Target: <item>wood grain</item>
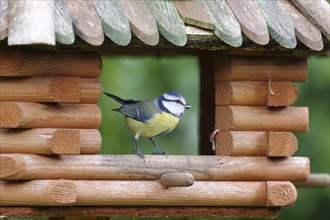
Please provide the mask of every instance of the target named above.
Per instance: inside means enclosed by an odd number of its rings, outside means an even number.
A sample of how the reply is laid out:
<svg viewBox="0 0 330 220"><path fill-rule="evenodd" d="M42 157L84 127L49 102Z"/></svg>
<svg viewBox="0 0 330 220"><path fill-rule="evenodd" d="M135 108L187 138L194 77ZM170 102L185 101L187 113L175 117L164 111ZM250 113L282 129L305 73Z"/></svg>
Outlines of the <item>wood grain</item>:
<svg viewBox="0 0 330 220"><path fill-rule="evenodd" d="M75 183L69 180L48 180L44 181L40 181L10 182L0 181L0 190L1 194L0 201L1 206L16 206L25 205L34 206L42 204L46 206L64 206L71 205L77 202L77 191Z"/></svg>
<svg viewBox="0 0 330 220"><path fill-rule="evenodd" d="M55 157L49 157L31 154L1 154L0 179L58 179L107 180L158 180L164 173L181 172L187 172L193 175L196 181L226 181L305 181L309 174L309 162L308 158L302 157L296 157L269 159L266 157L254 157L248 156L244 157L216 156L154 156L147 156L145 161L135 155L63 155Z"/></svg>
<svg viewBox="0 0 330 220"><path fill-rule="evenodd" d="M308 131L309 124L308 107L289 107L269 108L261 106L216 106L216 116L215 123L216 129L222 130L241 131L297 131L304 132Z"/></svg>
<svg viewBox="0 0 330 220"><path fill-rule="evenodd" d="M102 61L99 54L95 53L66 53L44 52L22 51L0 51L0 76L50 76L48 75L57 76L88 77L93 78L97 78L100 74L102 70Z"/></svg>
<svg viewBox="0 0 330 220"><path fill-rule="evenodd" d="M101 22L99 17L93 6L92 1L75 0L77 1L66 0L62 0L62 4L63 3L66 10L71 17L73 23L74 29L76 34L88 43L94 46L98 46L102 44L104 40L104 35Z"/></svg>
<svg viewBox="0 0 330 220"><path fill-rule="evenodd" d="M227 0L227 2L231 8L240 24L242 32L250 39L254 42L261 45L265 45L268 44L269 40L269 35L266 22L262 16L262 15L251 0L238 1L234 0Z"/></svg>
<svg viewBox="0 0 330 220"><path fill-rule="evenodd" d="M100 97L101 93L101 86L97 79L85 79L77 77L33 77L29 78L7 78L1 79L0 84L0 101L14 101L37 102L51 102L74 103L97 103Z"/></svg>
<svg viewBox="0 0 330 220"><path fill-rule="evenodd" d="M177 10L173 4L171 0L166 0L162 1L145 1L147 5L152 13L157 23L158 29L161 34L170 42L175 45L180 46L184 46L187 42L187 36L185 30L185 25Z"/></svg>
<svg viewBox="0 0 330 220"><path fill-rule="evenodd" d="M205 9L212 18L214 23L215 28L214 33L218 37L226 43L234 47L241 47L243 39L242 37L240 25L231 9L225 0L209 0L207 1L201 1Z"/></svg>
<svg viewBox="0 0 330 220"><path fill-rule="evenodd" d="M145 1L119 1L119 2L128 18L130 24L131 30L137 38L147 45L154 46L158 44L159 42L159 34L157 26L156 21L147 5L146 5Z"/></svg>
<svg viewBox="0 0 330 220"><path fill-rule="evenodd" d="M312 1L298 0L291 0L292 3L298 8L300 12L302 12L307 19L312 22L315 26L319 28L325 37L330 41L330 21L329 19L330 7L329 3L325 0Z"/></svg>
<svg viewBox="0 0 330 220"><path fill-rule="evenodd" d="M114 42L119 45L124 46L128 45L131 40L131 32L128 19L125 13L121 7L119 1L107 1L91 0L101 20L104 33Z"/></svg>
<svg viewBox="0 0 330 220"><path fill-rule="evenodd" d="M298 143L296 138L293 133L287 132L283 132L247 131L220 131L216 137L216 155L229 156L259 156L282 157L287 157L292 156L298 147Z"/></svg>
<svg viewBox="0 0 330 220"><path fill-rule="evenodd" d="M274 57L270 58L256 57L236 57L220 56L216 58L215 66L214 81L233 80L241 80L262 81L266 81L270 80L298 82L303 82L307 81L308 72L307 67L307 62L306 58L302 58Z"/></svg>
<svg viewBox="0 0 330 220"><path fill-rule="evenodd" d="M51 217L74 216L98 217L119 216L127 216L138 217L145 216L152 217L167 216L171 217L184 216L208 216L217 217L221 216L228 217L247 217L251 218L256 217L275 217L279 215L281 211L281 207L229 207L193 206L161 206L157 207L143 206L134 207L130 206L90 206L54 207L0 207L0 215L8 217L41 217L46 216Z"/></svg>
<svg viewBox="0 0 330 220"><path fill-rule="evenodd" d="M8 25L9 21L8 4L8 0L3 0L1 1L0 2L0 41L5 39L8 35Z"/></svg>
<svg viewBox="0 0 330 220"><path fill-rule="evenodd" d="M74 43L75 39L75 34L73 29L72 20L70 16L68 14L61 0L55 0L55 23L56 41L61 43L62 44L69 45Z"/></svg>
<svg viewBox="0 0 330 220"><path fill-rule="evenodd" d="M161 185L154 181L90 181L86 180L82 181L77 180L73 181L61 180L57 181L41 180L34 180L20 183L0 181L0 191L2 195L0 199L1 206L21 206L32 205L36 206L55 205L69 205L83 206L94 205L107 206L111 205L116 206L272 206L285 206L293 203L296 198L296 193L295 188L291 182L273 182L255 181L251 182L233 181L199 181L189 187L179 187L164 189ZM285 195L284 191L288 192ZM128 190L133 188L135 190ZM46 192L40 193L45 190Z"/></svg>
<svg viewBox="0 0 330 220"><path fill-rule="evenodd" d="M174 0L172 1L185 23L191 25L202 28L212 30L215 28L213 23L210 18L208 13L204 10L202 3L203 2L198 0L182 1L178 0Z"/></svg>
<svg viewBox="0 0 330 220"><path fill-rule="evenodd" d="M42 44L50 45L55 46L55 9L54 0L50 0L48 1L9 1L9 16L8 39L8 46L17 45Z"/></svg>
<svg viewBox="0 0 330 220"><path fill-rule="evenodd" d="M15 153L38 154L96 154L100 152L102 143L100 132L96 129L48 129L43 128L39 129L0 129L0 133L1 137L0 142L0 153Z"/></svg>
<svg viewBox="0 0 330 220"><path fill-rule="evenodd" d="M288 106L292 104L297 100L298 94L297 87L288 81L271 81L267 82L263 81L221 81L216 83L216 96L215 101L216 105L230 105L253 106Z"/></svg>
<svg viewBox="0 0 330 220"><path fill-rule="evenodd" d="M307 188L326 188L330 186L330 177L329 173L311 173L306 181L302 182L294 182L294 184L296 187Z"/></svg>
<svg viewBox="0 0 330 220"><path fill-rule="evenodd" d="M278 1L270 1L256 0L254 2L257 7L262 14L264 18L268 25L269 34L273 37L272 38L285 48L289 48L291 49L296 47L297 43L295 35L295 32L293 24L288 16L285 12L280 5Z"/></svg>
<svg viewBox="0 0 330 220"><path fill-rule="evenodd" d="M279 2L285 12L287 13L295 28L295 32L298 39L305 44L305 45L313 50L319 51L323 49L324 46L323 43L321 31L317 28L304 16L301 13L289 0L281 0Z"/></svg>
<svg viewBox="0 0 330 220"><path fill-rule="evenodd" d="M90 129L97 128L101 122L101 113L99 107L95 104L44 104L36 103L14 102L0 102L1 113L0 128L81 128Z"/></svg>

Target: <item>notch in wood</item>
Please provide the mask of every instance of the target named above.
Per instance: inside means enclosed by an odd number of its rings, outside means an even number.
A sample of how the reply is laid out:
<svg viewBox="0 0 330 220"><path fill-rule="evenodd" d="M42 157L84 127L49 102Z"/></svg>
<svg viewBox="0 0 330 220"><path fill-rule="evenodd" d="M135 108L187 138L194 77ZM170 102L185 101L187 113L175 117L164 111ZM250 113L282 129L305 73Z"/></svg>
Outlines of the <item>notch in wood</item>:
<svg viewBox="0 0 330 220"><path fill-rule="evenodd" d="M165 173L167 174L163 174L158 180L158 184L159 182L164 188L175 187L186 187L190 186L194 184L194 176L189 173Z"/></svg>

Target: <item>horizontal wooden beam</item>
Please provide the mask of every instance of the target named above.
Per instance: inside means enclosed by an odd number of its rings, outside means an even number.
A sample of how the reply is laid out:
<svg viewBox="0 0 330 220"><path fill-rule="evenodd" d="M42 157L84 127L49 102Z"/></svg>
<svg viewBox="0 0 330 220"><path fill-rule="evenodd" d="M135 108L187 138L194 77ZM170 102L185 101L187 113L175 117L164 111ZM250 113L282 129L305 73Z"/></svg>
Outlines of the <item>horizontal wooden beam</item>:
<svg viewBox="0 0 330 220"><path fill-rule="evenodd" d="M270 159L266 157L252 157L208 156L168 156L156 155L146 156L145 160L135 155L63 155L56 157L48 157L39 155L27 154L0 154L0 179L22 179L26 180L31 179L56 179L97 180L154 180L159 179L164 173L183 172L187 172L193 175L196 181L203 180L210 180L265 181L304 181L308 178L309 172L309 159L304 157L297 157Z"/></svg>
<svg viewBox="0 0 330 220"><path fill-rule="evenodd" d="M215 123L216 129L222 130L241 131L297 131L304 132L308 131L309 124L308 109L307 107L287 107L269 108L261 106L216 106L216 112Z"/></svg>
<svg viewBox="0 0 330 220"><path fill-rule="evenodd" d="M249 131L220 131L216 136L216 155L229 156L259 156L282 157L287 157L292 156L298 147L298 143L297 139L293 133L289 132L285 132Z"/></svg>
<svg viewBox="0 0 330 220"><path fill-rule="evenodd" d="M282 81L303 82L307 81L307 77L308 73L307 68L307 58L294 58L256 57L238 57L220 56L215 58L215 72L214 77L215 81L238 80L266 81L271 80L278 81Z"/></svg>
<svg viewBox="0 0 330 220"><path fill-rule="evenodd" d="M20 78L2 78L0 82L0 100L3 101L42 102L52 102L75 103L97 103L101 95L101 85L97 79L90 78L68 77L42 77Z"/></svg>
<svg viewBox="0 0 330 220"><path fill-rule="evenodd" d="M97 129L49 129L38 128L34 129L0 129L0 153L15 153L38 154L96 154L100 152L102 143L102 139L100 133Z"/></svg>
<svg viewBox="0 0 330 220"><path fill-rule="evenodd" d="M296 87L291 82L287 81L221 81L216 83L216 97L215 101L216 105L230 105L253 106L287 106L293 104L296 100L298 96L298 91Z"/></svg>
<svg viewBox="0 0 330 220"><path fill-rule="evenodd" d="M34 180L25 182L9 181L0 181L0 206L61 206L65 205L86 206L91 205L112 206L264 206L270 207L279 206L288 206L295 202L297 195L296 189L292 183L287 181L248 181L244 182L238 181L198 181L189 187L177 187L166 189L156 181L91 181L85 180L81 181L61 180Z"/></svg>
<svg viewBox="0 0 330 220"><path fill-rule="evenodd" d="M20 217L25 218L38 217L42 217L46 216L51 217L77 216L98 217L121 216L126 216L139 217L143 216L152 217L167 216L171 217L182 216L204 216L217 217L221 216L226 217L247 217L251 218L256 217L271 217L273 218L279 215L281 211L281 207L222 207L200 206L160 206L158 207L142 206L135 207L129 206L69 206L71 207L64 206L54 206L50 207L0 207L0 216L9 217Z"/></svg>
<svg viewBox="0 0 330 220"><path fill-rule="evenodd" d="M328 173L314 173L310 174L307 180L303 182L294 182L294 184L296 187L309 188L325 188L330 186L330 174Z"/></svg>
<svg viewBox="0 0 330 220"><path fill-rule="evenodd" d="M0 67L0 76L50 76L70 76L75 77L98 78L102 70L102 61L99 54L95 53L68 53L46 52L17 51L0 51L0 58L1 62Z"/></svg>
<svg viewBox="0 0 330 220"><path fill-rule="evenodd" d="M0 124L0 128L80 128L89 129L98 128L101 122L101 112L99 108L96 104L44 104L36 103L14 102L0 102L1 115Z"/></svg>

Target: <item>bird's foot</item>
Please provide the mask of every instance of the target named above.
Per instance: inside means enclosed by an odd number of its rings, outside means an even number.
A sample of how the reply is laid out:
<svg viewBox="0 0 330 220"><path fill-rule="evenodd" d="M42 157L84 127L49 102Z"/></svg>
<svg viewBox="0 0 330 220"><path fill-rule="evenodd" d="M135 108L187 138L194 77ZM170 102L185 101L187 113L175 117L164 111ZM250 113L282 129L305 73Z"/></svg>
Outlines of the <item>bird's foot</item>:
<svg viewBox="0 0 330 220"><path fill-rule="evenodd" d="M150 154L152 155L166 155L167 157L168 153L165 151L164 151L158 150L160 151L156 151L152 153Z"/></svg>
<svg viewBox="0 0 330 220"><path fill-rule="evenodd" d="M145 160L145 154L143 154L140 150L135 148L135 149L132 150L132 152L139 156L141 158Z"/></svg>

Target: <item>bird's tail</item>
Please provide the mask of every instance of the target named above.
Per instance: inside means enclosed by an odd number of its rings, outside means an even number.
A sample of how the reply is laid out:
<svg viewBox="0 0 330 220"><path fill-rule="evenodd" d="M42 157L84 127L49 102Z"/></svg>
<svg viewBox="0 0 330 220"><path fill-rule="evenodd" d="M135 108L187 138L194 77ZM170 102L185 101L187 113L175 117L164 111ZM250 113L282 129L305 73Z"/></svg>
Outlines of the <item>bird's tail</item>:
<svg viewBox="0 0 330 220"><path fill-rule="evenodd" d="M119 103L123 105L127 103L127 101L117 96L110 93L104 92L103 91L104 94L110 97Z"/></svg>

